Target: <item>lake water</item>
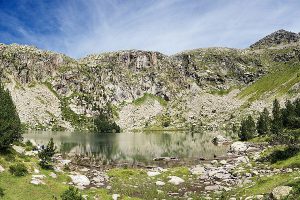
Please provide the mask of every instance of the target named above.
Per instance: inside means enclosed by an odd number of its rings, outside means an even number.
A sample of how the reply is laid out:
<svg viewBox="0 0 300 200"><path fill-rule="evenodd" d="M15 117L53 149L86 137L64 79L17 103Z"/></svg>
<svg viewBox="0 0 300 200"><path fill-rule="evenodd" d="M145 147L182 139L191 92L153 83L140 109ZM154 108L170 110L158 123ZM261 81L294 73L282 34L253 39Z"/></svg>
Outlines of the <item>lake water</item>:
<svg viewBox="0 0 300 200"><path fill-rule="evenodd" d="M46 145L52 137L58 149L62 154L69 153L74 154L78 154L97 157L117 161L140 161L140 162L153 160L153 158L160 157L175 157L183 159L194 158L196 159L201 157L206 158L213 158L214 155L221 156L227 151L228 147L224 146L215 146L211 141L213 137L210 133L171 132L127 132L112 134L97 134L78 132L70 132L32 131L23 135L25 141L29 140L33 141L37 144Z"/></svg>

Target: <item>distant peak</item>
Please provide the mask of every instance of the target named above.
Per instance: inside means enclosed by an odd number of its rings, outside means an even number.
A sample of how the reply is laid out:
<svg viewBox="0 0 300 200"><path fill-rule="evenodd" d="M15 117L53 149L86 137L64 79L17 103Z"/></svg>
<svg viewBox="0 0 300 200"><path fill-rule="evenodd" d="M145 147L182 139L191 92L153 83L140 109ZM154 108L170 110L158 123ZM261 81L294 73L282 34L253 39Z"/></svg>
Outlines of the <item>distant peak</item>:
<svg viewBox="0 0 300 200"><path fill-rule="evenodd" d="M285 29L280 29L266 36L250 46L252 48L265 48L282 44L287 44L291 43L298 42L300 41L300 35L296 33L284 30Z"/></svg>

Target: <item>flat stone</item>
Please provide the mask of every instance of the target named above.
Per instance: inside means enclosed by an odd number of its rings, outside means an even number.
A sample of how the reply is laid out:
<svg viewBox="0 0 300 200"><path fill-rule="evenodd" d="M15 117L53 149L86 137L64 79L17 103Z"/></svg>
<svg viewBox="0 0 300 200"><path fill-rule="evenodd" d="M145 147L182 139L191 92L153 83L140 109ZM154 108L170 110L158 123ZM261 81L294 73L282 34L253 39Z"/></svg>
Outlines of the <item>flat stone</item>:
<svg viewBox="0 0 300 200"><path fill-rule="evenodd" d="M196 166L190 170L193 175L201 175L205 173L205 168L202 166L198 165Z"/></svg>
<svg viewBox="0 0 300 200"><path fill-rule="evenodd" d="M21 154L23 154L25 152L25 148L24 148L20 146L13 145L12 148L17 152Z"/></svg>
<svg viewBox="0 0 300 200"><path fill-rule="evenodd" d="M237 163L249 163L250 161L248 157L246 156L243 156L239 157L235 159Z"/></svg>
<svg viewBox="0 0 300 200"><path fill-rule="evenodd" d="M0 164L0 173L5 171L5 170Z"/></svg>
<svg viewBox="0 0 300 200"><path fill-rule="evenodd" d="M34 156L38 154L38 151L26 151L25 154L27 156Z"/></svg>
<svg viewBox="0 0 300 200"><path fill-rule="evenodd" d="M218 162L217 160L213 160L212 159L211 164L215 165L219 163Z"/></svg>
<svg viewBox="0 0 300 200"><path fill-rule="evenodd" d="M38 179L32 179L30 183L35 185L39 185L43 184L44 185L45 184L42 180Z"/></svg>
<svg viewBox="0 0 300 200"><path fill-rule="evenodd" d="M254 197L258 200L260 200L264 199L264 195L257 195Z"/></svg>
<svg viewBox="0 0 300 200"><path fill-rule="evenodd" d="M113 200L117 200L120 196L119 194L113 194L112 196Z"/></svg>
<svg viewBox="0 0 300 200"><path fill-rule="evenodd" d="M168 182L175 185L178 185L184 182L185 182L182 178L175 176L171 176L167 177L171 179L168 181Z"/></svg>
<svg viewBox="0 0 300 200"><path fill-rule="evenodd" d="M156 185L159 186L164 186L166 184L164 182L160 181L156 181Z"/></svg>
<svg viewBox="0 0 300 200"><path fill-rule="evenodd" d="M66 165L67 165L72 161L70 160L60 160L61 164Z"/></svg>
<svg viewBox="0 0 300 200"><path fill-rule="evenodd" d="M154 171L149 171L148 170L147 175L151 177L156 176L162 174L160 172Z"/></svg>
<svg viewBox="0 0 300 200"><path fill-rule="evenodd" d="M50 175L50 177L55 178L57 178L57 175L55 173L51 172Z"/></svg>
<svg viewBox="0 0 300 200"><path fill-rule="evenodd" d="M283 199L283 198L288 196L292 190L292 187L286 186L279 186L273 189L271 194L274 199L277 200Z"/></svg>
<svg viewBox="0 0 300 200"><path fill-rule="evenodd" d="M227 161L226 160L222 160L221 159L220 164L225 165L227 164Z"/></svg>
<svg viewBox="0 0 300 200"><path fill-rule="evenodd" d="M205 190L210 191L214 191L222 189L222 186L216 185L208 185L210 186L206 186L205 189Z"/></svg>
<svg viewBox="0 0 300 200"><path fill-rule="evenodd" d="M32 178L35 179L43 179L47 176L43 175L32 175Z"/></svg>

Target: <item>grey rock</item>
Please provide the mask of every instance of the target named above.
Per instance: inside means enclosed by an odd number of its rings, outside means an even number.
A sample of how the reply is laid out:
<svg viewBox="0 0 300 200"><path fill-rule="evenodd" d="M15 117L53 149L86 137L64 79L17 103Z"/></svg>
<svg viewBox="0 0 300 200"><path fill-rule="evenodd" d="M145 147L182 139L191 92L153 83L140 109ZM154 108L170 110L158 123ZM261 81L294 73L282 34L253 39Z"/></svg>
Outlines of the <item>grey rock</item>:
<svg viewBox="0 0 300 200"><path fill-rule="evenodd" d="M279 186L275 188L272 191L271 195L275 200L279 200L284 198L288 196L292 190L292 187L286 186Z"/></svg>

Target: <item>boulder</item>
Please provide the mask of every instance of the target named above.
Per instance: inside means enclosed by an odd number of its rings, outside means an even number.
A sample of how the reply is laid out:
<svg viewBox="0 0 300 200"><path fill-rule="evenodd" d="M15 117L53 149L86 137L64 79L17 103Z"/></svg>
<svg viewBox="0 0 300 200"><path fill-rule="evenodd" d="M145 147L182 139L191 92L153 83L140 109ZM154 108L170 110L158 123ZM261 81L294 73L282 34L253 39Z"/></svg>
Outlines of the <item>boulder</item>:
<svg viewBox="0 0 300 200"><path fill-rule="evenodd" d="M230 149L231 151L237 153L241 152L245 152L247 150L247 146L246 143L238 141L239 142L233 142L235 143L231 144Z"/></svg>
<svg viewBox="0 0 300 200"><path fill-rule="evenodd" d="M273 189L271 194L272 198L276 199L274 200L279 200L284 198L288 196L292 190L292 187L286 186L279 186Z"/></svg>
<svg viewBox="0 0 300 200"><path fill-rule="evenodd" d="M182 178L175 176L171 176L167 177L171 179L168 181L168 182L175 185L178 185L184 182L185 182Z"/></svg>
<svg viewBox="0 0 300 200"><path fill-rule="evenodd" d="M79 174L75 175L68 175L71 177L72 181L75 185L82 186L88 186L90 184L90 180L84 175Z"/></svg>

